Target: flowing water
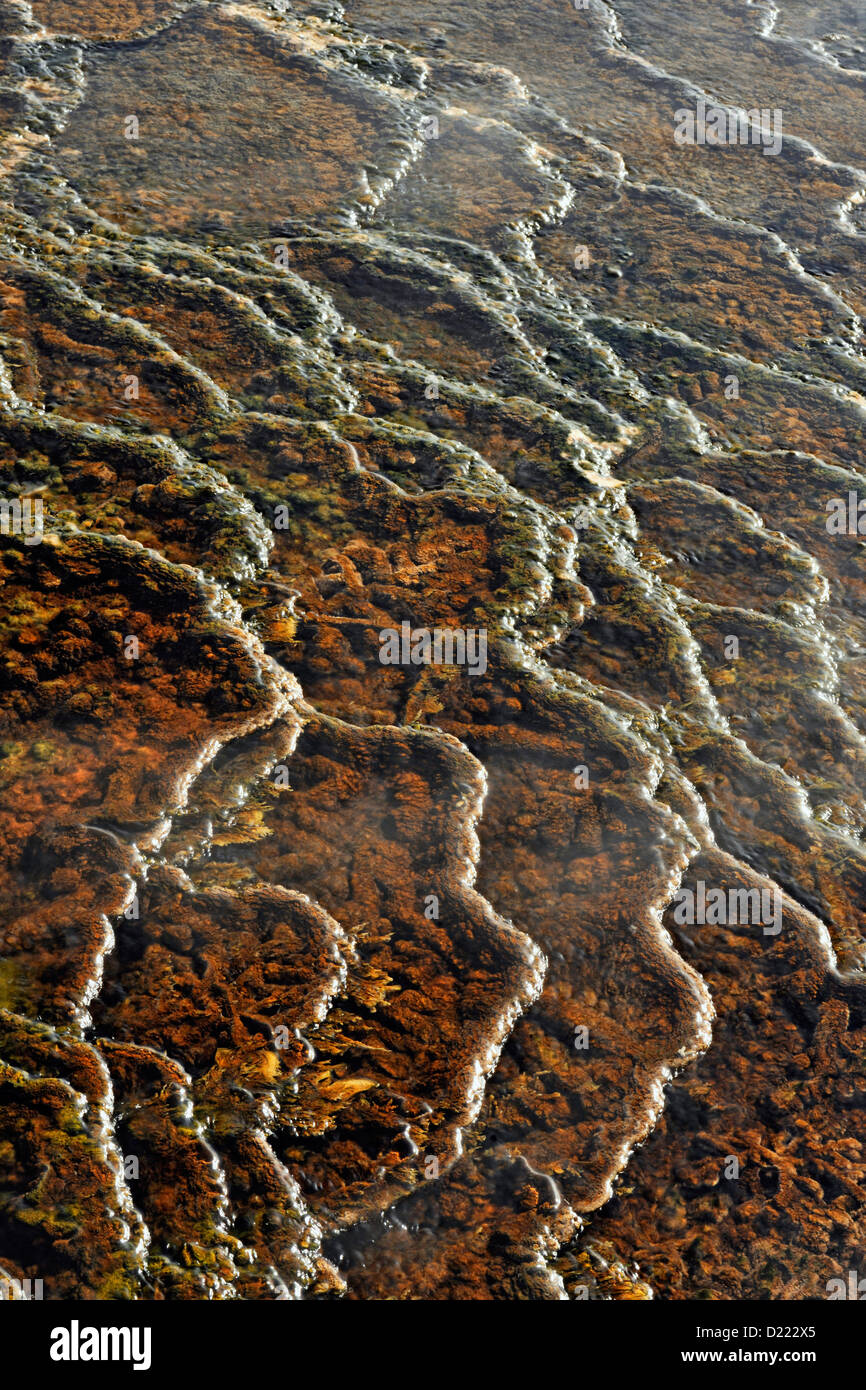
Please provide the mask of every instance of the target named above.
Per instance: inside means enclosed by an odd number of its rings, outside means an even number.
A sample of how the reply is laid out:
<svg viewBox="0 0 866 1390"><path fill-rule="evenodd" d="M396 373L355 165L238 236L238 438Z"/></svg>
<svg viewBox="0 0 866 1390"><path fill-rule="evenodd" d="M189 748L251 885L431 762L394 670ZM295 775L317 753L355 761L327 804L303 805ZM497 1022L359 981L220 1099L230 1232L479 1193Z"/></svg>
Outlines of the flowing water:
<svg viewBox="0 0 866 1390"><path fill-rule="evenodd" d="M202 4L179 0L0 0L0 295L3 643L0 844L0 1275L43 1280L46 1298L667 1299L825 1297L828 1281L858 1266L865 1193L866 593L858 504L866 495L866 374L861 323L866 247L866 17L856 0L586 0L368 0ZM748 138L679 143L677 124L700 105L767 113ZM430 660L418 630L449 641L453 659Z"/></svg>

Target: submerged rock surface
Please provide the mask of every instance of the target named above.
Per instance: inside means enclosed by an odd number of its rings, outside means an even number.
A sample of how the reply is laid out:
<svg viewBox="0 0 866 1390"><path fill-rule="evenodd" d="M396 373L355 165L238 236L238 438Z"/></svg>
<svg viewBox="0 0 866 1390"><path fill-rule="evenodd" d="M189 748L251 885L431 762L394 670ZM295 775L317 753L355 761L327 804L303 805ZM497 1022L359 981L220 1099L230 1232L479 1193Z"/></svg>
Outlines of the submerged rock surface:
<svg viewBox="0 0 866 1390"><path fill-rule="evenodd" d="M858 514L866 424L861 322L866 251L862 46L841 0L818 34L811 6L691 3L687 8L552 0L209 4L193 0L5 0L0 131L0 471L2 475L0 749L0 1279L42 1279L46 1299L662 1299L824 1297L828 1281L856 1266L865 1205L866 595ZM675 112L703 100L783 112L782 147L675 143ZM473 661L411 659L418 631L464 636ZM684 912L713 894L759 907L743 920ZM854 497L854 527L830 528L827 504ZM402 659L381 660L386 633Z"/></svg>

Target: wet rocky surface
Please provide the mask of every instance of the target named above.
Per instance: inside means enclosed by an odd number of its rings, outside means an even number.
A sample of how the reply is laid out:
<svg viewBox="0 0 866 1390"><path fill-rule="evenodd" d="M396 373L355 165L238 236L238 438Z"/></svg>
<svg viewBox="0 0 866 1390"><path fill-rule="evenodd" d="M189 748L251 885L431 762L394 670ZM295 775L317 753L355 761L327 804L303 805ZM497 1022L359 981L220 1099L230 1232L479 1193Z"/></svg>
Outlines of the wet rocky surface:
<svg viewBox="0 0 866 1390"><path fill-rule="evenodd" d="M41 1280L48 1299L816 1299L858 1262L864 1206L866 614L861 536L828 529L828 500L866 494L862 353L863 33L852 6L698 5L676 23L635 4L377 4L7 1L0 110L0 466L5 502L44 506L39 535L3 526L0 712L0 1276ZM784 111L783 148L677 146L673 112L699 97ZM484 665L382 663L383 634L403 626L485 634ZM683 921L677 901L711 891L774 901L774 919Z"/></svg>

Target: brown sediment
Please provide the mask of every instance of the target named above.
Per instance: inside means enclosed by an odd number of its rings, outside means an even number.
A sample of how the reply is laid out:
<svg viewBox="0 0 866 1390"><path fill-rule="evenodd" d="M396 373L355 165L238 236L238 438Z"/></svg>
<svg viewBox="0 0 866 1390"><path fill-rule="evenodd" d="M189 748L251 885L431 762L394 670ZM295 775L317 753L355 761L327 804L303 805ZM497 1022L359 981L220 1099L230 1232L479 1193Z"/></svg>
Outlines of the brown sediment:
<svg viewBox="0 0 866 1390"><path fill-rule="evenodd" d="M662 52L652 18L624 1L613 10L452 4L318 6L42 3L20 21L6 119L7 200L0 211L1 469L5 498L44 503L44 533L2 535L2 955L0 959L0 1272L44 1280L46 1298L596 1299L816 1297L855 1260L863 1215L864 728L862 542L826 528L826 501L863 486L864 386L855 319L863 245L855 208L864 181L843 122L822 126L835 165L793 140L772 160L755 149L677 147L671 115L705 84L748 107L766 78L807 140L796 80L821 104L853 85L806 48L754 34L744 14L707 59L717 20L705 5ZM682 925L673 903L695 884L778 893L782 925ZM484 632L484 668L382 663L382 639L403 626Z"/></svg>
<svg viewBox="0 0 866 1390"><path fill-rule="evenodd" d="M191 781L224 741L290 710L298 690L243 630L224 595L189 568L180 568L124 538L79 532L65 525L30 547L17 538L5 540L2 557L6 626L2 703L5 800L3 819L3 1006L7 1040L4 1053L11 1122L3 1161L13 1180L4 1197L4 1220L14 1271L44 1266L56 1296L128 1296L145 1288L144 1229L125 1182L115 1129L116 1105L104 1053L82 1036L91 1029L90 1009L104 985L104 964L138 903L136 883L144 869L142 854L158 845L167 828L166 813L183 806ZM131 1219L139 1232L132 1245L124 1233Z"/></svg>
<svg viewBox="0 0 866 1390"><path fill-rule="evenodd" d="M126 0L98 0L84 7L71 0L35 0L31 7L35 19L53 34L72 35L87 39L122 40L151 29L155 23L166 24L183 11L183 0Z"/></svg>
<svg viewBox="0 0 866 1390"><path fill-rule="evenodd" d="M366 168L377 160L399 159L393 148L410 130L398 103L382 88L375 90L309 55L296 28L277 33L261 25L239 5L195 6L142 45L94 51L92 68L84 74L88 93L71 115L55 147L58 164L104 215L142 233L179 233L204 224L227 231L264 230L286 218L326 216L375 197L376 178L371 182ZM137 138L128 138L125 120L130 113L138 119Z"/></svg>
<svg viewBox="0 0 866 1390"><path fill-rule="evenodd" d="M608 1238L631 1253L658 1296L670 1298L826 1298L827 1269L855 1250L866 1179L857 1121L864 1100L863 985L838 978L820 924L789 902L781 931L771 947L753 930L714 927L672 928L680 948L707 981L717 1009L712 1046L693 1068L672 1083L657 1131L634 1157L622 1192L602 1213L593 1235ZM712 853L692 862L689 875L750 887L750 876ZM740 983L746 974L751 984L745 997Z"/></svg>

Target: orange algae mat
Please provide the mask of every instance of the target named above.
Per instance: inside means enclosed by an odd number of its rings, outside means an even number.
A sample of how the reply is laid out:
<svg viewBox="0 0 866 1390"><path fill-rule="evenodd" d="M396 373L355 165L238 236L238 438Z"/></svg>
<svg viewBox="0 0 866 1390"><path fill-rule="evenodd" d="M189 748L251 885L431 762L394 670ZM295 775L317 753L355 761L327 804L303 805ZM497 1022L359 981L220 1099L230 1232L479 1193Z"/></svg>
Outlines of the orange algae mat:
<svg viewBox="0 0 866 1390"><path fill-rule="evenodd" d="M860 322L866 261L866 25L854 6L719 2L347 0L345 4L7 0L0 7L0 490L0 1283L50 1299L788 1300L839 1296L863 1246L866 1074L866 570L866 376Z"/></svg>

